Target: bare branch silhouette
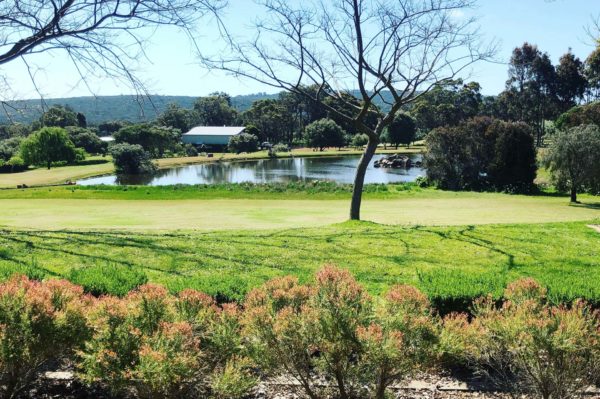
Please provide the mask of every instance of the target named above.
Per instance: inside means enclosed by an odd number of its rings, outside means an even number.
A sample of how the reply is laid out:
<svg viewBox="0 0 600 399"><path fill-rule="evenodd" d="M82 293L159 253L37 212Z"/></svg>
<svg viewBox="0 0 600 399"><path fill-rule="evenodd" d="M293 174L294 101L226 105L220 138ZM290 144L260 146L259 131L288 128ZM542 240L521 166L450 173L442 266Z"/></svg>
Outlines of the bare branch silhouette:
<svg viewBox="0 0 600 399"><path fill-rule="evenodd" d="M48 1L32 0L17 0L13 1L0 1L0 66L19 60L23 61L35 89L43 99L33 66L28 60L32 55L49 52L62 53L73 65L78 76L74 80L84 84L91 93L95 94L88 82L91 77L106 77L117 80L134 89L138 96L146 94L145 86L136 74L135 67L145 56L145 48L147 40L157 27L166 26L181 28L189 38L194 38L193 27L197 25L199 19L208 15L218 16L219 11L226 5L226 0L52 0Z"/></svg>
<svg viewBox="0 0 600 399"><path fill-rule="evenodd" d="M362 190L366 169L374 154L384 129L392 122L399 109L417 99L437 84L455 78L477 61L491 59L497 50L494 43L485 45L481 42L475 19L463 16L461 12L474 6L474 0L307 0L300 3L283 0L258 0L264 11L263 16L256 24L254 37L249 40L226 33L227 46L215 56L200 54L201 62L209 68L225 71L237 77L250 79L277 88L305 96L318 103L333 115L355 126L357 130L368 135L369 141L357 168L350 214L350 219L359 219ZM384 92L393 98L388 111L380 113L376 127L368 126L367 117L374 109L374 98L383 97ZM345 96L351 89L359 90L360 106ZM334 108L326 98L333 98L347 106Z"/></svg>

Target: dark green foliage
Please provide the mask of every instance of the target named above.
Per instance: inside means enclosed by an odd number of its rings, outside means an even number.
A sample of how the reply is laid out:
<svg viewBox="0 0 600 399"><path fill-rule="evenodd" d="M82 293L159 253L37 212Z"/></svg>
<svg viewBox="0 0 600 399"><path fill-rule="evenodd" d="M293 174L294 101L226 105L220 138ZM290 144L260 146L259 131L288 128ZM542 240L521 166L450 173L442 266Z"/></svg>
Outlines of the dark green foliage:
<svg viewBox="0 0 600 399"><path fill-rule="evenodd" d="M424 159L427 169L427 177L441 188L457 190L474 190L491 189L513 191L527 191L532 187L536 169L535 158L536 154L531 134L531 129L523 123L497 121L483 117L470 120L455 127L437 128L427 136L427 152Z"/></svg>
<svg viewBox="0 0 600 399"><path fill-rule="evenodd" d="M0 140L18 137L22 138L26 136L30 133L30 126L25 125L21 123L12 123L5 125L0 125Z"/></svg>
<svg viewBox="0 0 600 399"><path fill-rule="evenodd" d="M233 152L238 153L238 154L244 152L249 153L257 151L258 147L258 137L252 134L246 133L242 133L231 137L228 144L228 149Z"/></svg>
<svg viewBox="0 0 600 399"><path fill-rule="evenodd" d="M270 99L266 100L259 100L253 103L250 109L243 113L242 118L246 125L253 125L259 130L255 133L258 137L260 142L267 141L271 143L276 143L280 142L291 143L293 138L294 126L294 122L293 117L283 104L279 100Z"/></svg>
<svg viewBox="0 0 600 399"><path fill-rule="evenodd" d="M475 82L464 83L461 79L437 85L429 92L420 97L412 106L410 110L411 115L415 116L417 127L420 131L427 133L434 128L446 126L454 126L467 119L477 116L482 106L481 86Z"/></svg>
<svg viewBox="0 0 600 399"><path fill-rule="evenodd" d="M495 140L495 144L492 152L492 156L487 171L490 183L498 190L503 190L521 192L526 192L532 188L536 173L537 168L536 163L536 153L533 138L533 133L530 127L523 122L510 123L495 121L489 128L486 133L488 140Z"/></svg>
<svg viewBox="0 0 600 399"><path fill-rule="evenodd" d="M181 107L177 103L172 103L167 106L167 108L157 119L157 125L164 126L179 129L182 133L188 132L191 128L194 121L196 117L192 111Z"/></svg>
<svg viewBox="0 0 600 399"><path fill-rule="evenodd" d="M137 144L120 143L111 146L110 151L117 174L145 174L152 173L156 170L156 166L152 162L150 154L141 146Z"/></svg>
<svg viewBox="0 0 600 399"><path fill-rule="evenodd" d="M541 145L544 132L544 121L555 118L560 107L556 93L558 78L554 67L548 54L539 50L537 46L526 42L520 47L514 48L509 65L509 78L506 84L506 90L499 95L496 104L496 108L494 116L506 120L527 122L534 130L536 138L536 145Z"/></svg>
<svg viewBox="0 0 600 399"><path fill-rule="evenodd" d="M110 294L120 296L124 296L130 291L148 282L146 274L132 267L113 264L100 265L96 264L89 266L70 270L69 277L70 281L83 287L85 291L96 296Z"/></svg>
<svg viewBox="0 0 600 399"><path fill-rule="evenodd" d="M391 124L387 129L384 140L385 141L393 145L397 148L401 144L409 146L414 141L416 133L416 122L414 118L408 114L404 113L398 113Z"/></svg>
<svg viewBox="0 0 600 399"><path fill-rule="evenodd" d="M582 125L559 133L554 136L554 141L543 161L551 173L554 182L559 190L570 191L572 203L577 201L577 192L588 191L596 194L600 193L600 128L596 125Z"/></svg>
<svg viewBox="0 0 600 399"><path fill-rule="evenodd" d="M556 127L563 130L582 125L591 124L600 125L600 100L592 103L580 106L577 106L562 114L556 121Z"/></svg>
<svg viewBox="0 0 600 399"><path fill-rule="evenodd" d="M105 154L107 151L107 143L102 141L94 132L88 129L79 127L67 127L66 129L68 132L71 140L76 147L84 149L87 153L92 154Z"/></svg>
<svg viewBox="0 0 600 399"><path fill-rule="evenodd" d="M16 136L0 141L0 160L7 161L14 156L18 154L20 147L20 145L23 140L23 138L19 136Z"/></svg>
<svg viewBox="0 0 600 399"><path fill-rule="evenodd" d="M45 127L35 132L24 140L21 144L21 155L25 163L32 165L42 165L50 169L52 162L65 162L70 163L76 160L77 154L74 144L71 141L66 130L58 127Z"/></svg>
<svg viewBox="0 0 600 399"><path fill-rule="evenodd" d="M469 121L457 127L436 128L426 138L427 151L424 158L428 178L439 187L449 189L482 189L487 184L483 175L489 154L483 153L484 141L483 133L491 123L491 119L483 118Z"/></svg>
<svg viewBox="0 0 600 399"><path fill-rule="evenodd" d="M590 54L586 60L585 65L585 75L588 81L589 89L591 95L596 99L600 98L600 43L597 43L595 50Z"/></svg>
<svg viewBox="0 0 600 399"><path fill-rule="evenodd" d="M68 126L79 126L78 121L78 117L77 113L73 111L73 109L68 106L54 105L44 113L40 119L41 126L55 127L59 127L64 128Z"/></svg>
<svg viewBox="0 0 600 399"><path fill-rule="evenodd" d="M365 134L357 134L352 137L351 142L352 147L358 148L362 148L363 146L367 145L369 137Z"/></svg>
<svg viewBox="0 0 600 399"><path fill-rule="evenodd" d="M185 155L189 157L191 157L198 156L199 154L198 150L194 145L190 144L186 144L183 146L185 153Z"/></svg>
<svg viewBox="0 0 600 399"><path fill-rule="evenodd" d="M570 51L560 57L559 64L556 68L556 79L557 77L556 91L561 109L568 109L575 105L578 101L582 99L588 86L588 82L585 75L583 62Z"/></svg>
<svg viewBox="0 0 600 399"><path fill-rule="evenodd" d="M85 128L87 128L87 119L85 115L83 113L79 112L78 112L76 116L77 118L78 127Z"/></svg>
<svg viewBox="0 0 600 399"><path fill-rule="evenodd" d="M101 136L107 136L111 135L115 133L125 126L129 125L130 123L125 122L121 121L107 121L109 122L104 122L99 124L98 127L98 134Z"/></svg>
<svg viewBox="0 0 600 399"><path fill-rule="evenodd" d="M166 127L162 127L149 124L138 124L124 127L114 134L115 141L118 143L138 144L155 157L162 157L167 150L171 150L180 143L181 131L177 129Z"/></svg>
<svg viewBox="0 0 600 399"><path fill-rule="evenodd" d="M237 112L231 105L231 97L225 93L212 93L207 97L201 97L196 100L193 107L194 113L193 123L196 125L209 126L229 126L233 125L237 118Z"/></svg>
<svg viewBox="0 0 600 399"><path fill-rule="evenodd" d="M346 138L344 130L331 119L321 119L310 124L306 127L304 135L306 145L312 148L316 148L321 151L326 147L341 147L345 145Z"/></svg>

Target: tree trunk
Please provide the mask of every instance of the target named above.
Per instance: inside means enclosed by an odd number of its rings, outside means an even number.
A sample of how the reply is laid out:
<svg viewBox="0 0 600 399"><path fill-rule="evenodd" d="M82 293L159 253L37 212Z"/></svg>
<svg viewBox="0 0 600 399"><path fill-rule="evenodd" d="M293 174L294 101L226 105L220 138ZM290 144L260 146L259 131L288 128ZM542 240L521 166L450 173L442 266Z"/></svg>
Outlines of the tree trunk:
<svg viewBox="0 0 600 399"><path fill-rule="evenodd" d="M571 202L573 203L577 203L577 191L575 186L574 184L571 188L570 197Z"/></svg>
<svg viewBox="0 0 600 399"><path fill-rule="evenodd" d="M370 138L360 160L355 175L353 189L350 212L350 220L360 220L360 211L362 196L362 192L364 184L364 180L367 168L377 148L378 143L376 139Z"/></svg>

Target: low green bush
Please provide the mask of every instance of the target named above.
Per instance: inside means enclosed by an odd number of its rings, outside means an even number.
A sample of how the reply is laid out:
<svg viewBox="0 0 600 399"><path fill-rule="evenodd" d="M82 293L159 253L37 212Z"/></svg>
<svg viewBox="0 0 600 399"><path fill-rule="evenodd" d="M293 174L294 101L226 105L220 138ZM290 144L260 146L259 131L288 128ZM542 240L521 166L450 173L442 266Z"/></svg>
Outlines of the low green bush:
<svg viewBox="0 0 600 399"><path fill-rule="evenodd" d="M249 153L257 151L259 142L258 137L255 135L247 133L242 133L237 135L233 136L229 139L228 148L229 150L238 154L244 152Z"/></svg>
<svg viewBox="0 0 600 399"><path fill-rule="evenodd" d="M15 173L20 172L25 170L29 167L20 156L14 154L8 161L4 161L0 158L0 173Z"/></svg>
<svg viewBox="0 0 600 399"><path fill-rule="evenodd" d="M71 270L68 279L74 283L82 286L85 291L97 296L108 294L120 296L123 296L137 287L147 283L148 279L146 275L142 272L130 267L113 264L108 264L104 265L94 265Z"/></svg>

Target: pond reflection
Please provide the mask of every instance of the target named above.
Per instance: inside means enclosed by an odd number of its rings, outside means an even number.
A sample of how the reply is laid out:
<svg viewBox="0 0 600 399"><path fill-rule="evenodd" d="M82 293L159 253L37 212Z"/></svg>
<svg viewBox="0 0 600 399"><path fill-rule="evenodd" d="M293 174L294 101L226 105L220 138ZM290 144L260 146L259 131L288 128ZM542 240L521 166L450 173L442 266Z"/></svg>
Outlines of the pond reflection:
<svg viewBox="0 0 600 399"><path fill-rule="evenodd" d="M96 177L78 181L77 183L83 185L105 184L110 185L146 185L155 186L181 184L205 184L250 182L255 183L305 181L321 180L332 181L340 183L352 183L359 156L338 156L334 157L283 158L230 162L220 162L192 165L163 169L152 175L142 176L118 176L113 175ZM425 172L423 168L396 169L374 168L372 163L385 155L375 155L367 171L365 183L385 183L412 182L419 176L424 176ZM421 155L415 154L409 156L414 161L421 161Z"/></svg>

